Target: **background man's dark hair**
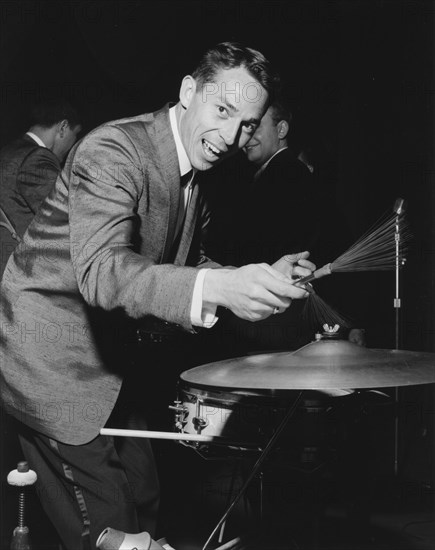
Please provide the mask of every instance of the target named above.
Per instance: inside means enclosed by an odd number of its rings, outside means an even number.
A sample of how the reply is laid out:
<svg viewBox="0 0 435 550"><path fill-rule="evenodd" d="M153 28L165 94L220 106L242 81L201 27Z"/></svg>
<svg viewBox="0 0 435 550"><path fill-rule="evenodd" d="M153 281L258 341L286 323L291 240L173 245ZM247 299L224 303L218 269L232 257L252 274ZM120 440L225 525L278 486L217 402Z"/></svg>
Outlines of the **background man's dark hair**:
<svg viewBox="0 0 435 550"><path fill-rule="evenodd" d="M45 128L49 128L61 120L68 120L70 127L73 128L81 123L79 115L75 108L66 100L62 98L56 98L43 101L32 107L30 114L30 119L31 125L39 125Z"/></svg>
<svg viewBox="0 0 435 550"><path fill-rule="evenodd" d="M288 122L289 130L285 138L288 147L297 155L303 151L306 156L311 152L310 157L312 156L312 146L310 145L311 139L305 127L303 113L301 106L292 101L289 102L282 92L276 95L274 100L270 107L272 120L276 126L282 120Z"/></svg>
<svg viewBox="0 0 435 550"><path fill-rule="evenodd" d="M277 95L274 99L270 106L271 108L271 115L273 120L277 125L281 120L285 120L290 126L293 118L292 109L288 103L281 95Z"/></svg>
<svg viewBox="0 0 435 550"><path fill-rule="evenodd" d="M240 67L244 67L252 76L268 92L269 98L269 103L273 100L279 88L280 82L279 76L272 69L270 62L259 52L251 48L246 47L234 42L224 42L210 49L204 54L192 75L201 89L206 83L213 82L216 72L221 69L228 69Z"/></svg>

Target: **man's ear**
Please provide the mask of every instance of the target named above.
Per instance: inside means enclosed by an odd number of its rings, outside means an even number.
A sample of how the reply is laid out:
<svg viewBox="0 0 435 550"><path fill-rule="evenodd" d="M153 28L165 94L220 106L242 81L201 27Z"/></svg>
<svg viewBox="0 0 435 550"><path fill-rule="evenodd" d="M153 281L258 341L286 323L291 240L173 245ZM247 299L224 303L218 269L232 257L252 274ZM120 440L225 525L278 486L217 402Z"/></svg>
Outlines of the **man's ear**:
<svg viewBox="0 0 435 550"><path fill-rule="evenodd" d="M279 139L285 139L287 136L289 129L289 125L287 121L285 120L281 120L277 125Z"/></svg>
<svg viewBox="0 0 435 550"><path fill-rule="evenodd" d="M186 75L183 79L181 84L179 96L181 105L186 109L189 105L192 99L192 98L196 91L196 80L190 75Z"/></svg>
<svg viewBox="0 0 435 550"><path fill-rule="evenodd" d="M60 136L61 137L63 138L67 129L69 124L68 120L64 119L58 123L58 132Z"/></svg>

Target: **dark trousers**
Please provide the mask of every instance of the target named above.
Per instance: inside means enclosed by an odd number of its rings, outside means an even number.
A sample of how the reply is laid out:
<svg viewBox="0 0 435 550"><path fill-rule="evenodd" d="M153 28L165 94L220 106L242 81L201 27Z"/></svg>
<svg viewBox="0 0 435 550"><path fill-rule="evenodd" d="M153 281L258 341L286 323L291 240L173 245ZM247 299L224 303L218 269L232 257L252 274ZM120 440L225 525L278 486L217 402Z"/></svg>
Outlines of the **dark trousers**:
<svg viewBox="0 0 435 550"><path fill-rule="evenodd" d="M67 550L94 550L97 537L108 526L128 533L149 532L154 539L163 536L169 531L171 518L165 513L170 503L166 506L157 526L157 517L159 501L159 482L150 440L141 438L133 438L100 436L85 445L75 446L59 443L21 425L19 431L19 436L24 455L30 466L38 474L37 491L43 508L54 525ZM176 384L180 372L189 367L189 347L182 338L169 343L136 345L127 349L123 362L124 381L118 400L106 426L112 428L173 431L174 413L168 409L176 395ZM182 468L173 454L180 450L176 444L154 441L160 475L168 479L163 485L163 498L169 502L174 492L172 472L177 467L176 478L180 477Z"/></svg>
<svg viewBox="0 0 435 550"><path fill-rule="evenodd" d="M23 426L19 436L24 455L31 469L37 471L38 479L36 488L43 508L54 525L66 550L95 550L97 537L107 526L129 533L148 531L153 537L156 525L159 496L159 485L151 446L148 439L100 436L87 444L79 446L62 444ZM117 404L116 413L107 424L111 427L120 426L130 429L147 429L144 421Z"/></svg>

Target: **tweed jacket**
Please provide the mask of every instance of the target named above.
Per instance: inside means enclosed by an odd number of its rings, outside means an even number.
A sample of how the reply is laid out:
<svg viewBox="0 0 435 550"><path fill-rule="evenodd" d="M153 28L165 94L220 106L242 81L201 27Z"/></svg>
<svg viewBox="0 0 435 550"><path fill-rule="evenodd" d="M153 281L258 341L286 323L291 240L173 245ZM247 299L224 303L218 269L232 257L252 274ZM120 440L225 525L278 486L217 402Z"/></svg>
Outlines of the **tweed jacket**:
<svg viewBox="0 0 435 550"><path fill-rule="evenodd" d="M17 234L22 237L40 205L52 188L61 169L60 162L54 153L48 149L37 144L30 136L25 135L2 147L0 154L0 205L7 217L12 223ZM0 254L0 277L3 272L9 257L18 243L5 228L0 228L1 249Z"/></svg>
<svg viewBox="0 0 435 550"><path fill-rule="evenodd" d="M94 130L72 149L62 172L6 267L1 290L1 389L4 407L22 422L56 440L73 445L83 444L96 437L113 409L127 364L125 338L133 322L157 317L191 332L190 310L193 290L199 266L217 266L203 255L200 236L209 218L198 184L194 186L180 239L174 239L180 193L180 175L177 155L167 106L158 112L111 122Z"/></svg>

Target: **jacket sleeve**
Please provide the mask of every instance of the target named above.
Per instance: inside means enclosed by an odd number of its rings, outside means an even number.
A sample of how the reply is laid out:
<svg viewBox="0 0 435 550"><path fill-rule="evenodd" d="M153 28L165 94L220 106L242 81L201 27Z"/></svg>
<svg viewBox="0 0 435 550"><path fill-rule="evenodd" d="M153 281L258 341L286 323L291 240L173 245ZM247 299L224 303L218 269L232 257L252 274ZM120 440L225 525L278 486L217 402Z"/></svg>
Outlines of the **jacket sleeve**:
<svg viewBox="0 0 435 550"><path fill-rule="evenodd" d="M134 230L138 221L137 210L139 198L145 193L144 200L148 195L148 176L133 142L123 130L115 127L105 127L86 138L76 150L74 158L70 160L70 186L69 213L72 263L79 289L87 304L109 310L120 309L130 317L137 319L147 315L152 315L169 322L178 324L188 330L192 330L190 319L190 308L195 280L198 272L195 267L178 267L167 264L158 265L150 256L139 254L133 250Z"/></svg>
<svg viewBox="0 0 435 550"><path fill-rule="evenodd" d="M17 176L17 184L19 192L31 211L35 214L41 204L53 187L60 170L60 164L52 152L43 147L36 147L26 157L20 167Z"/></svg>

